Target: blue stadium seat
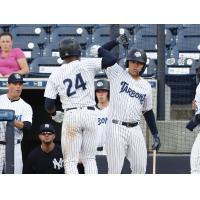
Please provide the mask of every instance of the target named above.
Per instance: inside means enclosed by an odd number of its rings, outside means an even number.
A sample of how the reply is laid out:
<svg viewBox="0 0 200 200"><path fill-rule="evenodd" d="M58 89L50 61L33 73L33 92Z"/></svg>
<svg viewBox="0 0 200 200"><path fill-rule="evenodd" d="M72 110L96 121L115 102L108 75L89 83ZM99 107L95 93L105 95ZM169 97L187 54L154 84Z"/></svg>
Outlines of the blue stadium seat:
<svg viewBox="0 0 200 200"><path fill-rule="evenodd" d="M66 27L61 27L55 28L52 32L50 36L50 41L51 43L55 43L61 41L63 38L68 37L75 37L81 45L82 48L85 49L89 42L89 36L85 28L79 27L68 26Z"/></svg>
<svg viewBox="0 0 200 200"><path fill-rule="evenodd" d="M40 45L48 43L48 38L47 34L43 28L35 26L16 26L18 27L14 27L11 31L12 36L13 34L13 40L17 42L31 42L36 43Z"/></svg>
<svg viewBox="0 0 200 200"><path fill-rule="evenodd" d="M40 49L37 43L36 43L25 41L21 42L23 41L17 42L19 41L14 41L13 44L13 48L21 48L23 51L27 59L33 59L40 56L41 54Z"/></svg>
<svg viewBox="0 0 200 200"><path fill-rule="evenodd" d="M0 26L0 33L4 32L4 31Z"/></svg>
<svg viewBox="0 0 200 200"><path fill-rule="evenodd" d="M106 26L102 27L96 28L94 32L92 37L92 41L94 44L98 44L101 45L109 41L110 41L110 26ZM120 27L119 34L121 34L125 33L128 37L130 41L129 41L131 44L131 40L130 35L127 29L121 28Z"/></svg>
<svg viewBox="0 0 200 200"><path fill-rule="evenodd" d="M199 52L200 50L200 27L198 26L199 27L195 27L185 28L183 29L178 31L178 33L176 41L176 45L179 51L182 52Z"/></svg>
<svg viewBox="0 0 200 200"><path fill-rule="evenodd" d="M48 75L54 70L58 67L62 65L63 61L62 62L61 58L57 57L51 57L45 56L43 57L38 57L34 59L30 65L30 75L33 75L35 73L48 74Z"/></svg>
<svg viewBox="0 0 200 200"><path fill-rule="evenodd" d="M146 51L157 51L157 27L155 26L148 26L150 27L141 28L137 31L134 37L134 45L136 48L140 48L145 50ZM167 46L171 45L173 41L173 37L171 31L167 29L165 29L165 45Z"/></svg>
<svg viewBox="0 0 200 200"><path fill-rule="evenodd" d="M12 24L0 24L0 29L1 29L6 32L9 32L12 26Z"/></svg>
<svg viewBox="0 0 200 200"><path fill-rule="evenodd" d="M54 42L49 44L44 48L43 55L44 56L55 56L59 57L59 51L58 50L59 46L59 42L55 42L54 44Z"/></svg>

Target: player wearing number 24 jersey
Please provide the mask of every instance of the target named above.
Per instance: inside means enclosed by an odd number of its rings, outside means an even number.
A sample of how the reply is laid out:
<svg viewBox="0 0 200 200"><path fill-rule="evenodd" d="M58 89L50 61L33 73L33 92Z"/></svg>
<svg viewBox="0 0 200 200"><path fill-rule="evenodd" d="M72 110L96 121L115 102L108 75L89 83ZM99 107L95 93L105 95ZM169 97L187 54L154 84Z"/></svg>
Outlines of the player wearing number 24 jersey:
<svg viewBox="0 0 200 200"><path fill-rule="evenodd" d="M81 53L81 48L78 42L73 38L69 38L61 41L59 47L60 56L65 62L58 70L53 72L50 76L47 83L44 96L46 97L45 104L46 110L52 115L54 120L59 118L60 113L56 110L55 101L58 94L64 111L64 115L62 127L61 144L64 161L65 173L78 173L77 166L80 156L84 165L85 173L97 173L97 168L95 159L96 147L96 131L97 125L96 121L94 87L94 75L103 68L113 65L116 61L116 60L111 54L105 58L94 58L80 59ZM102 51L106 51L103 48Z"/></svg>

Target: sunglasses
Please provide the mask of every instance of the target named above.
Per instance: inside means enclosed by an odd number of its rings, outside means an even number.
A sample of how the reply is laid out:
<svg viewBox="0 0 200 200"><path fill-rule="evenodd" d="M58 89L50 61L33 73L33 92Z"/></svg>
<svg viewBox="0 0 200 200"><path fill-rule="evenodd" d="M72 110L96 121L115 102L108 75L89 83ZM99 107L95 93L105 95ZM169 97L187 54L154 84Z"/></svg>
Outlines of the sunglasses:
<svg viewBox="0 0 200 200"><path fill-rule="evenodd" d="M53 135L55 133L49 132L42 132L41 135Z"/></svg>

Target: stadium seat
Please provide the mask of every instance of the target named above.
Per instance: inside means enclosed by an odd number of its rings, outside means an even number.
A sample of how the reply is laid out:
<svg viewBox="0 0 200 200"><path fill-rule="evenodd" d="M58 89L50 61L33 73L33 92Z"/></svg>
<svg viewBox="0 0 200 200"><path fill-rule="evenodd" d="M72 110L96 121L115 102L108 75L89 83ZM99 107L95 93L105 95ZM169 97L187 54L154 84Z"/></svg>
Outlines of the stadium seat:
<svg viewBox="0 0 200 200"><path fill-rule="evenodd" d="M50 41L51 43L55 43L62 40L63 38L68 37L75 37L81 45L82 49L86 49L87 44L88 46L89 40L89 36L85 28L79 27L68 26L66 27L61 27L55 28L52 32L50 36Z"/></svg>
<svg viewBox="0 0 200 200"><path fill-rule="evenodd" d="M57 42L53 43L55 42L49 44L44 48L43 55L44 56L55 56L59 57L59 53L58 49L59 47L59 43Z"/></svg>
<svg viewBox="0 0 200 200"><path fill-rule="evenodd" d="M13 34L13 40L17 42L31 42L36 43L40 45L48 43L48 37L44 29L40 27L34 26L16 26L18 27L14 27L11 31L12 36Z"/></svg>
<svg viewBox="0 0 200 200"><path fill-rule="evenodd" d="M58 67L62 65L63 61L62 62L61 58L57 57L51 57L46 56L42 57L38 57L34 59L30 65L30 75L33 75L34 73L39 74L39 73L44 74L48 74L48 75L52 73L54 69L55 70Z"/></svg>
<svg viewBox="0 0 200 200"><path fill-rule="evenodd" d="M0 29L1 29L6 32L9 32L11 27L12 27L12 24L0 24Z"/></svg>
<svg viewBox="0 0 200 200"><path fill-rule="evenodd" d="M200 27L198 26L196 27L191 27L182 29L178 31L177 40L176 38L176 43L177 47L180 52L199 52L200 50Z"/></svg>
<svg viewBox="0 0 200 200"><path fill-rule="evenodd" d="M21 42L23 41L17 42L19 41L14 41L13 44L13 48L18 48L22 49L27 59L35 59L35 58L40 56L41 54L40 49L37 43L36 43L25 41Z"/></svg>
<svg viewBox="0 0 200 200"><path fill-rule="evenodd" d="M102 27L96 28L93 34L92 39L93 44L97 44L101 45L109 41L110 41L110 26L106 26ZM130 35L127 29L121 28L120 27L119 34L124 34L124 33L128 36L129 40L130 44L131 42L131 40Z"/></svg>
<svg viewBox="0 0 200 200"><path fill-rule="evenodd" d="M134 36L134 45L136 48L140 48L145 50L146 51L157 51L157 27L155 26L148 26L150 27L141 28L138 30ZM167 29L165 29L165 45L171 45L173 41L173 37L171 31Z"/></svg>
<svg viewBox="0 0 200 200"><path fill-rule="evenodd" d="M4 32L4 31L0 26L0 33Z"/></svg>

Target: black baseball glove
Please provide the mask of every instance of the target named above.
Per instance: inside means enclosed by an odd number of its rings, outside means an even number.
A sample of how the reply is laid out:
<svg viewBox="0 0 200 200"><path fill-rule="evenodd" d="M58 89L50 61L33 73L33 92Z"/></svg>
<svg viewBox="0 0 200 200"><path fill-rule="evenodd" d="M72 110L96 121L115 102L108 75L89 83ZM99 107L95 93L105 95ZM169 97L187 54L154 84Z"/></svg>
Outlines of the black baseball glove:
<svg viewBox="0 0 200 200"><path fill-rule="evenodd" d="M125 47L128 47L129 43L128 42L128 36L127 38L126 34L124 34L120 35L118 38L117 36L117 40L116 38L117 42Z"/></svg>

